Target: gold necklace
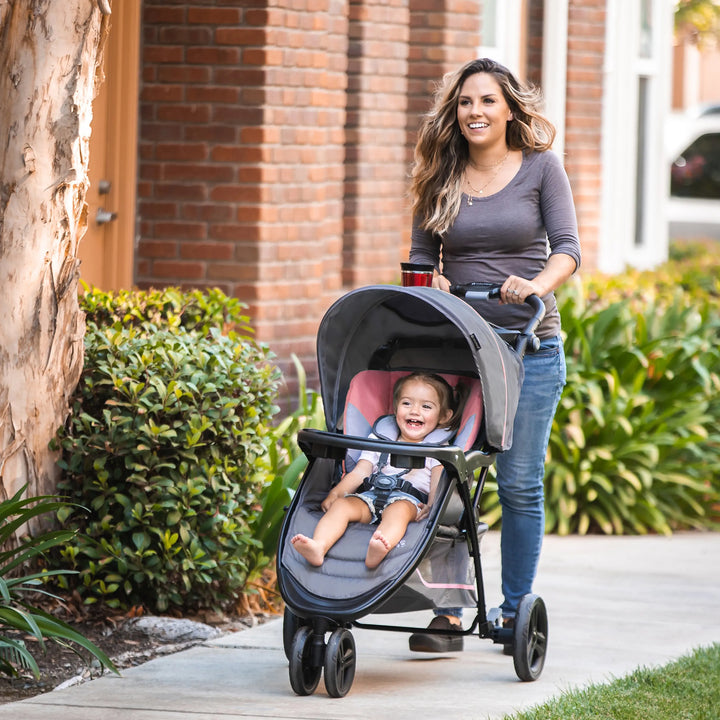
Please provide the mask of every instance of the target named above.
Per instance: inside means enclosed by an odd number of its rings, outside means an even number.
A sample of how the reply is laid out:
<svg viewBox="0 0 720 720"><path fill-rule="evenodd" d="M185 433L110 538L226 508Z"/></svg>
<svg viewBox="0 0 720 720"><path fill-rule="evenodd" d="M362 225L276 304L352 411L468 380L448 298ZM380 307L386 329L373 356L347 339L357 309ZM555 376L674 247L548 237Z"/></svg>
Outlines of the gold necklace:
<svg viewBox="0 0 720 720"><path fill-rule="evenodd" d="M496 168L490 179L479 189L474 188L470 181L466 171L464 174L467 185L475 196L481 196L486 188L495 180L509 154L509 149L504 157L492 167ZM473 197L471 194L467 194L467 206L473 206ZM473 163L469 163L474 167L477 168Z"/></svg>
<svg viewBox="0 0 720 720"><path fill-rule="evenodd" d="M470 157L467 162L475 169L479 171L495 169L499 165L503 164L509 154L509 149L502 158L495 162L489 165L482 165L475 163Z"/></svg>

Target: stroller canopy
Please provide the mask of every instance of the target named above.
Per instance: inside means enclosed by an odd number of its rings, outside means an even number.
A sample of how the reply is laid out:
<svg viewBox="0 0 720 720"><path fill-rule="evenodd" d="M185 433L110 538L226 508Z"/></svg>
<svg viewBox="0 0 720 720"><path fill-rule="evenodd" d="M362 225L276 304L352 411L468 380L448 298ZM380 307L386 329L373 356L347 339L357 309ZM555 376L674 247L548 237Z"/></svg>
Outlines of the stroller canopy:
<svg viewBox="0 0 720 720"><path fill-rule="evenodd" d="M437 289L388 286L363 287L344 295L331 306L321 321L317 337L317 354L322 397L328 430L340 431L350 381L358 372L368 369L390 370L419 369L478 377L481 383L484 411L484 438L480 438L480 446L493 451L505 451L512 445L512 430L523 374L522 360L478 313L462 299Z"/></svg>

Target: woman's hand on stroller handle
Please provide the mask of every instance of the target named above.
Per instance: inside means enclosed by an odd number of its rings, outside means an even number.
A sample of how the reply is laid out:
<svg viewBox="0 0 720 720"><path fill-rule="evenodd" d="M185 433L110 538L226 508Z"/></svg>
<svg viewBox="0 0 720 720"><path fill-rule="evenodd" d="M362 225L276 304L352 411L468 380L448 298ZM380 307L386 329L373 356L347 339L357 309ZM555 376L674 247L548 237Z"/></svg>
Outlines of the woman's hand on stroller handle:
<svg viewBox="0 0 720 720"><path fill-rule="evenodd" d="M535 335L535 331L544 317L546 309L543 301L537 294L531 294L524 298L524 303L529 305L534 311L532 316L523 330L519 333L515 346L516 351L522 357L527 352L536 352L541 344L539 338ZM502 291L503 285L484 283L472 283L461 285L450 285L448 289L451 293L467 300L479 300L502 299Z"/></svg>

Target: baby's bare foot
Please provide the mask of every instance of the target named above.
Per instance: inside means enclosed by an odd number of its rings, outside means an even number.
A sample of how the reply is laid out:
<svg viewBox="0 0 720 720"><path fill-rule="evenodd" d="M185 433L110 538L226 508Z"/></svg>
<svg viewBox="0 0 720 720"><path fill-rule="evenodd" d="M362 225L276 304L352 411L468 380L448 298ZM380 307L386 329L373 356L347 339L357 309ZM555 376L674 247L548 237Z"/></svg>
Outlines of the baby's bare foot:
<svg viewBox="0 0 720 720"><path fill-rule="evenodd" d="M294 548L313 566L318 567L322 565L324 560L324 553L320 544L313 539L301 534L296 534L290 541Z"/></svg>
<svg viewBox="0 0 720 720"><path fill-rule="evenodd" d="M371 539L368 546L365 563L368 568L373 569L377 567L391 549L390 545L386 539L380 531L376 530Z"/></svg>

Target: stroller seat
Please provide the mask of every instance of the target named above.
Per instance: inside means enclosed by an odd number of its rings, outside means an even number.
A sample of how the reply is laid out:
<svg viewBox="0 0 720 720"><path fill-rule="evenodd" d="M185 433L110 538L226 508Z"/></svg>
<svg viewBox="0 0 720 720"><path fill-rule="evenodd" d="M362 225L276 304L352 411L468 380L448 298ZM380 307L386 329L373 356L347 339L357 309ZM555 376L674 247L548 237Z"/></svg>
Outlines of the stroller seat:
<svg viewBox="0 0 720 720"><path fill-rule="evenodd" d="M428 518L410 524L403 539L374 570L369 570L364 564L367 545L376 526L352 522L343 536L329 551L322 566L318 568L310 566L299 554L289 549L282 553L282 566L313 592L331 601L350 599L385 580L390 582L412 562L418 545L427 535L437 513L432 512ZM399 378L409 374L411 370L364 370L355 375L349 385L343 422L345 435L365 438L369 436L377 419L393 414L393 388ZM303 491L305 495L291 518L286 537L299 533L310 536L323 513L320 504L339 477L336 461L319 457L314 462L313 481L305 484ZM482 417L482 399L479 379L470 377L439 373L453 387L463 382L466 391L459 427L451 443L466 451L472 449L480 428ZM436 507L444 506L443 514L437 521L444 526L457 523L463 510L462 503L449 477L444 473L437 495ZM348 449L345 460L345 472L353 468L361 450ZM451 485L453 496L445 503L441 502Z"/></svg>

